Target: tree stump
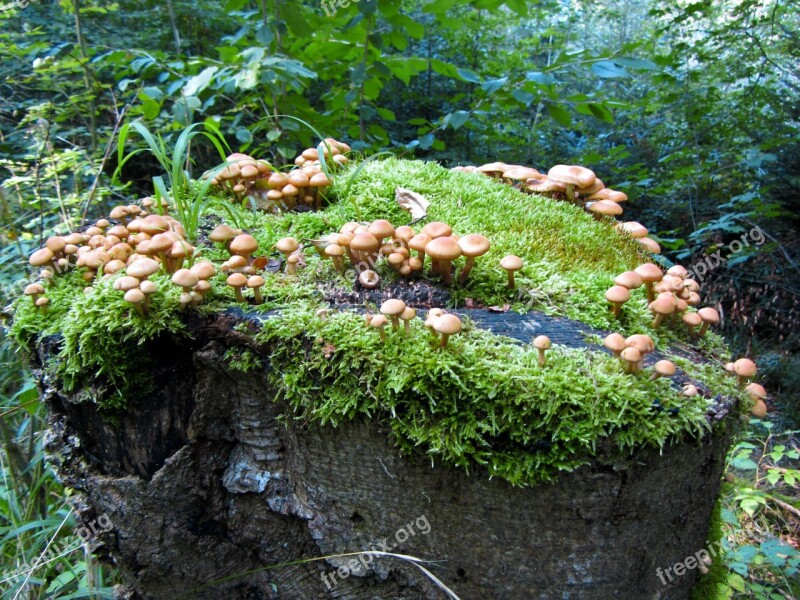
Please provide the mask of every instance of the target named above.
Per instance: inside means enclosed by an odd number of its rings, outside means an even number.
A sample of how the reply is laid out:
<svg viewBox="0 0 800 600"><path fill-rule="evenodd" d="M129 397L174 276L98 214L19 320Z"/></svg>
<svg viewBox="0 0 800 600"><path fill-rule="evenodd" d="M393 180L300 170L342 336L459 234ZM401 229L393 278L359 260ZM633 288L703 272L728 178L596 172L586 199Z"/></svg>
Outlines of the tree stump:
<svg viewBox="0 0 800 600"><path fill-rule="evenodd" d="M189 316L191 338L166 336L148 343L146 351L156 358L155 391L132 399L117 423L104 422L93 403L83 401L89 389L68 395L43 366L59 343L54 339L38 347L37 373L52 416L48 450L64 483L80 491L79 518L87 523L105 514L114 526L98 534L98 553L119 567L127 584L118 596L139 600L280 598L435 599L448 596L408 560L374 555L349 556L298 563L303 559L379 549L431 561L424 565L463 600L483 598L686 599L697 570L669 580L656 574L708 546L706 537L729 442L728 427L718 427L702 441L641 450L624 460L601 446L591 464L561 475L556 483L518 489L479 470L471 473L430 462L425 456L402 457L390 441L387 422L354 420L334 428L294 420L261 371L232 371L223 358L227 348L255 343L235 325L255 318L243 312L231 311L209 317ZM586 326L537 314L496 313L468 311L482 327L527 341L542 332L558 343L580 346ZM721 397L707 415L711 421L733 420L733 403Z"/></svg>

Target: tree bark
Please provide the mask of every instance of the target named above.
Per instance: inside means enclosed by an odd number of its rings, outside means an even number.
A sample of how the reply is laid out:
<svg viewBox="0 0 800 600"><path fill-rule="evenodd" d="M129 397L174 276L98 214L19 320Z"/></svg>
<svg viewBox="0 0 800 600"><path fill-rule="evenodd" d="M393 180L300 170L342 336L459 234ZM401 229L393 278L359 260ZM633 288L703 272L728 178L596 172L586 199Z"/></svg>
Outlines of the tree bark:
<svg viewBox="0 0 800 600"><path fill-rule="evenodd" d="M64 483L80 491L79 518L87 524L105 513L114 526L97 537L99 555L115 562L127 583L118 596L137 600L282 598L435 599L447 596L411 564L401 559L369 556L358 562L349 557L297 563L302 559L391 547L394 552L437 562L425 565L462 599L580 598L584 599L635 598L682 600L688 596L696 571L662 582L657 573L709 546L706 536L729 441L725 422L736 417L730 403L720 398L708 417L720 426L703 441L640 450L623 461L603 447L590 465L560 476L556 483L516 489L480 470L470 473L440 465L432 466L425 456L401 457L390 442L388 423L359 419L334 428L296 421L268 384L265 371L233 372L222 357L230 346L250 346L269 356L269 349L257 347L251 337L232 327L251 318L234 310L188 323L192 339L165 337L147 344L157 363L155 392L136 398L116 425L104 422L93 403L84 400L99 390L87 389L68 395L43 367L59 343L54 339L39 346L37 374L52 415L47 449ZM582 343L575 323L538 315L474 313L473 318L529 340L532 328L568 343Z"/></svg>

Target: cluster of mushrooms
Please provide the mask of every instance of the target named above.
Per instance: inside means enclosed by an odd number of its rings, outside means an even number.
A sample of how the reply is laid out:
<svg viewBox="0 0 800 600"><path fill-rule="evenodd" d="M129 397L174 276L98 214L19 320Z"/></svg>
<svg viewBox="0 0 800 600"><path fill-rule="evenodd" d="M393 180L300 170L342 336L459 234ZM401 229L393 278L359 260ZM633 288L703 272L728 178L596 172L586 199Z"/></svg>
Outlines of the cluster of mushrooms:
<svg viewBox="0 0 800 600"><path fill-rule="evenodd" d="M332 183L322 166L317 148L306 148L294 161L295 167L288 171L275 170L268 162L240 153L233 153L226 158L228 165L215 175L207 171L202 177L210 177L213 185L220 187L239 199L248 198L254 199L260 208L276 213L294 209L301 206L319 210L324 196L324 192ZM323 155L330 170L345 164L350 161L345 154L351 151L350 145L327 137L322 145Z"/></svg>
<svg viewBox="0 0 800 600"><path fill-rule="evenodd" d="M622 306L631 299L631 292L644 286L649 307L654 316L653 327L657 329L668 316L672 322L677 322L679 315L682 323L688 328L689 337L704 336L709 326L718 324L720 319L718 312L710 307L702 308L695 312L688 309L700 304L699 284L688 276L688 271L680 265L670 266L665 275L659 266L652 263L644 263L632 271L623 272L614 279L614 285L607 290L605 296L611 306L614 317L620 318Z"/></svg>
<svg viewBox="0 0 800 600"><path fill-rule="evenodd" d="M403 335L407 336L410 331L411 323L417 316L416 309L407 306L402 300L393 298L385 301L381 304L378 314L372 315L368 310L365 314L365 322L367 326L378 330L383 342L387 339L385 328L391 322L393 330L398 330L400 321L403 321ZM450 336L457 334L462 330L462 322L457 315L446 312L439 308L431 308L424 323L433 336L437 341L437 346L441 349L446 349Z"/></svg>
<svg viewBox="0 0 800 600"><path fill-rule="evenodd" d="M454 171L477 173L488 176L528 193L534 193L557 199L564 199L585 209L597 217L607 216L614 217L621 215L623 211L621 204L629 199L625 193L605 187L604 183L588 168L576 165L554 165L546 175L533 168L517 165L512 165L501 162L494 162L479 166L458 166L453 168ZM648 237L646 228L635 222L629 222L635 227L637 235L631 236L651 252L657 254L661 252L659 244ZM642 229L644 233L640 235Z"/></svg>

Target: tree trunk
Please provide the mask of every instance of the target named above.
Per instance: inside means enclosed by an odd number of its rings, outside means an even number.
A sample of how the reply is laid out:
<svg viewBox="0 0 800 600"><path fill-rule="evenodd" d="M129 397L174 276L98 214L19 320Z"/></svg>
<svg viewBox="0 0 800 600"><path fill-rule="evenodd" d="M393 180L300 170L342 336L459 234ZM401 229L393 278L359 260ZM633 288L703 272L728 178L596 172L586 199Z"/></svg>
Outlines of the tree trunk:
<svg viewBox="0 0 800 600"><path fill-rule="evenodd" d="M262 598L435 599L447 596L407 560L369 555L304 562L298 560L337 554L378 549L438 562L424 565L463 600L486 598L687 599L697 570L669 580L662 571L709 546L706 536L729 441L724 425L703 441L642 450L624 461L602 447L591 464L560 476L556 483L517 489L480 471L470 473L431 463L424 456L401 457L391 443L386 422L358 420L333 428L293 420L261 371L233 372L222 357L230 346L255 346L251 337L232 327L251 317L231 311L206 318L190 317L191 339L166 337L147 344L158 364L155 392L136 398L116 425L104 422L93 403L82 401L93 389L67 395L43 368L37 371L52 416L48 450L64 482L82 492L78 513L83 523L96 522L103 514L113 524L108 532L97 532L98 554L115 561L127 584L118 596L133 599L249 599ZM529 340L532 328L564 343L583 343L577 324L540 315L493 314L476 310L471 317L485 326ZM733 420L731 405L722 400L708 415L714 421ZM52 356L59 340L52 340L39 347L39 366Z"/></svg>

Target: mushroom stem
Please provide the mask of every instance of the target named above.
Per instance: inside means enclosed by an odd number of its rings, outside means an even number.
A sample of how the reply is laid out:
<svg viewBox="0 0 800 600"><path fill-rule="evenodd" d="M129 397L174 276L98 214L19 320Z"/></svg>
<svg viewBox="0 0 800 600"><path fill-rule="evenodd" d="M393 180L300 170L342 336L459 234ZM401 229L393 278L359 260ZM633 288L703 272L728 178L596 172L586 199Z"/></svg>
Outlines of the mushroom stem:
<svg viewBox="0 0 800 600"><path fill-rule="evenodd" d="M243 303L245 302L241 289L241 287L234 287L235 295L238 302Z"/></svg>
<svg viewBox="0 0 800 600"><path fill-rule="evenodd" d="M466 258L464 266L459 277L459 281L462 285L466 281L474 265L475 261L475 257L470 256Z"/></svg>
<svg viewBox="0 0 800 600"><path fill-rule="evenodd" d="M441 335L440 349L445 349L447 345L448 340L451 334L443 333Z"/></svg>
<svg viewBox="0 0 800 600"><path fill-rule="evenodd" d="M644 284L646 291L648 302L649 303L654 301L655 300L655 296L652 282L646 281L645 280Z"/></svg>
<svg viewBox="0 0 800 600"><path fill-rule="evenodd" d="M255 287L253 290L254 296L254 300L256 305L259 305L263 303L263 297L259 288Z"/></svg>
<svg viewBox="0 0 800 600"><path fill-rule="evenodd" d="M384 328L383 327L379 327L379 331L381 339L382 342L385 343L387 338L386 337L386 333Z"/></svg>
<svg viewBox="0 0 800 600"><path fill-rule="evenodd" d="M704 321L701 326L699 332L697 333L698 337L703 337L710 326L710 322Z"/></svg>
<svg viewBox="0 0 800 600"><path fill-rule="evenodd" d="M513 289L515 288L515 278L514 271L510 270L508 270L508 288Z"/></svg>
<svg viewBox="0 0 800 600"><path fill-rule="evenodd" d="M443 278L444 282L448 285L452 284L452 261L446 260L439 260L439 272Z"/></svg>
<svg viewBox="0 0 800 600"><path fill-rule="evenodd" d="M654 328L658 328L665 316L666 315L662 313L657 313L653 322L653 326Z"/></svg>
<svg viewBox="0 0 800 600"><path fill-rule="evenodd" d="M545 349L538 349L538 363L540 367L545 367L546 363Z"/></svg>
<svg viewBox="0 0 800 600"><path fill-rule="evenodd" d="M341 273L343 269L341 257L339 256L332 256L333 263L335 268L337 272Z"/></svg>
<svg viewBox="0 0 800 600"><path fill-rule="evenodd" d="M621 302L611 302L611 307L612 313L615 318L619 318L619 316L622 304Z"/></svg>
<svg viewBox="0 0 800 600"><path fill-rule="evenodd" d="M567 184L566 189L566 195L569 202L573 204L576 204L575 199L575 185L573 184Z"/></svg>

